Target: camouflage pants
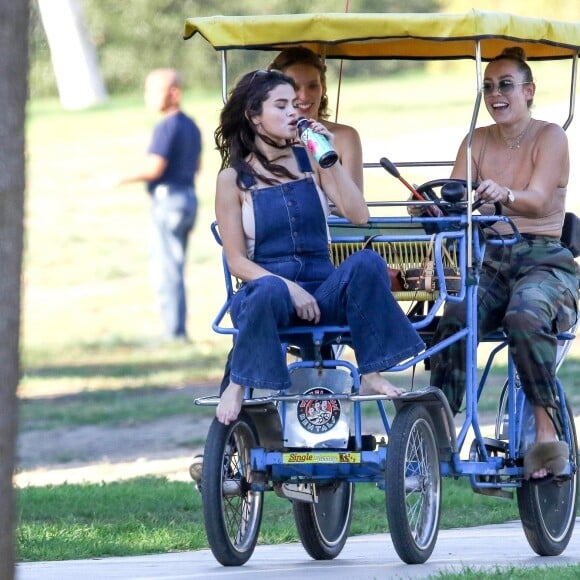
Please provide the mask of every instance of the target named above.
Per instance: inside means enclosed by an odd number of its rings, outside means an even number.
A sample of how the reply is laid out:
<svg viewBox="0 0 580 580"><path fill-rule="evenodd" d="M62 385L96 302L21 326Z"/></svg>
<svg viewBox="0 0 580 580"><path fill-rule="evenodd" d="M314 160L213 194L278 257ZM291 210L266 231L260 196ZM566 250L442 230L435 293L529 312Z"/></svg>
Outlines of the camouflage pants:
<svg viewBox="0 0 580 580"><path fill-rule="evenodd" d="M532 404L554 408L556 354L557 350L557 333L568 330L577 320L578 281L572 255L557 239L543 236L525 236L523 240L512 246L488 246L478 289L478 338L501 327L507 335L510 350L526 396ZM443 389L454 413L460 412L466 383L465 357L466 353L466 340L460 340L431 358L431 384ZM435 332L434 342L439 342L465 326L466 315L464 303L448 304Z"/></svg>

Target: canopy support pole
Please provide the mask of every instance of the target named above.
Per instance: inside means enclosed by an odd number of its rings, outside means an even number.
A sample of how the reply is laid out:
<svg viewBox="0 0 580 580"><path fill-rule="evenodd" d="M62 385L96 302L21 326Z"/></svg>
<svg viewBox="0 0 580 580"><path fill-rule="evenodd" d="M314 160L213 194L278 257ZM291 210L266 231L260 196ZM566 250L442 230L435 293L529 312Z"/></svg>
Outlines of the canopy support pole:
<svg viewBox="0 0 580 580"><path fill-rule="evenodd" d="M570 92L569 111L567 119L563 125L563 129L566 130L573 120L575 107L576 90L577 72L578 52L576 52L572 61L571 83Z"/></svg>

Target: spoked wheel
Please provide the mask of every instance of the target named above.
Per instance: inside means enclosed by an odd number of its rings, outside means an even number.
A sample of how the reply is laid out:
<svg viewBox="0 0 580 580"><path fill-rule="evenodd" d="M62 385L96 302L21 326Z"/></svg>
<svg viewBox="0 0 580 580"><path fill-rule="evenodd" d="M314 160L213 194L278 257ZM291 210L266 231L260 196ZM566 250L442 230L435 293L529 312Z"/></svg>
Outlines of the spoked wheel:
<svg viewBox="0 0 580 580"><path fill-rule="evenodd" d="M309 555L316 560L327 560L335 558L342 550L348 537L352 517L354 490L354 484L344 481L339 481L326 485L314 484L318 498L318 503L310 503L297 501L293 501L293 510L297 528L302 544Z"/></svg>
<svg viewBox="0 0 580 580"><path fill-rule="evenodd" d="M578 490L578 446L573 415L566 400L567 421L570 427L571 439L571 455L573 472L570 478L562 480L555 479L550 482L541 484L523 480L521 487L517 491L518 509L526 537L532 549L540 556L552 556L561 554L567 547L574 528Z"/></svg>
<svg viewBox="0 0 580 580"><path fill-rule="evenodd" d="M424 563L430 556L437 540L441 502L441 478L438 452L432 419L426 409L421 404L413 404L402 408L395 416L389 437L386 467L386 507L391 536L398 555L406 564L415 564Z"/></svg>
<svg viewBox="0 0 580 580"><path fill-rule="evenodd" d="M251 556L256 546L261 523L263 503L263 492L251 491L250 449L257 446L257 439L252 421L247 414L242 411L236 421L226 426L216 420L211 425L205 447L202 478L202 494L205 528L209 545L216 559L224 566L236 566L244 564Z"/></svg>

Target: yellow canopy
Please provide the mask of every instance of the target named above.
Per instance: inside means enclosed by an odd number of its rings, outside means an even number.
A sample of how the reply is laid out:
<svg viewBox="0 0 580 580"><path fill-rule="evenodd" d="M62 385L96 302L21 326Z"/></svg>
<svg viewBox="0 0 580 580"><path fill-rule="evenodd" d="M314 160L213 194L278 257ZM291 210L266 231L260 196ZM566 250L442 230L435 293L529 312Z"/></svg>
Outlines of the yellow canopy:
<svg viewBox="0 0 580 580"><path fill-rule="evenodd" d="M517 16L509 14L473 10L463 14L387 13L376 14L360 13L298 14L243 16L218 16L186 19L184 34L185 40L199 33L217 50L244 49L277 51L292 45L303 45L328 58L358 59L381 58L430 60L476 58L476 40L481 41L482 59L488 60L500 53L503 48L516 44L524 48L530 60L572 58L580 49L580 22L567 22Z"/></svg>

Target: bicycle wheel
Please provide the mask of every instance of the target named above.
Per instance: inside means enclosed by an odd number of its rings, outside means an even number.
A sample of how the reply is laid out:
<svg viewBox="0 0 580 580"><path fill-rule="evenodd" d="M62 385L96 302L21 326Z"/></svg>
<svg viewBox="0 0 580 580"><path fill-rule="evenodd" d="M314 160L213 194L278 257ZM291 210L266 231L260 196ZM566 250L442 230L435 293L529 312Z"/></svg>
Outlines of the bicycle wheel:
<svg viewBox="0 0 580 580"><path fill-rule="evenodd" d="M442 495L441 490L441 478L438 452L432 419L425 407L420 404L413 404L403 408L395 415L389 437L386 466L386 501L387 515L392 540L398 555L407 564L424 563L430 556L437 540Z"/></svg>
<svg viewBox="0 0 580 580"><path fill-rule="evenodd" d="M567 547L574 528L578 490L578 445L573 414L566 400L566 413L571 435L571 457L573 461L573 472L570 478L562 480L557 479L540 485L525 479L517 490L518 509L526 537L532 549L540 556L552 556L561 554Z"/></svg>
<svg viewBox="0 0 580 580"><path fill-rule="evenodd" d="M205 529L209 545L216 559L224 566L236 566L244 564L251 556L256 546L261 523L263 503L263 492L251 491L250 449L257 446L257 436L252 422L248 415L242 411L237 419L228 426L214 420L211 425L205 447L202 477L202 494Z"/></svg>
<svg viewBox="0 0 580 580"><path fill-rule="evenodd" d="M309 555L316 560L327 560L335 558L342 550L348 537L353 509L354 484L344 481L338 481L332 484L326 485L314 484L318 498L318 503L310 503L298 501L293 501L293 511L297 528L302 544Z"/></svg>

